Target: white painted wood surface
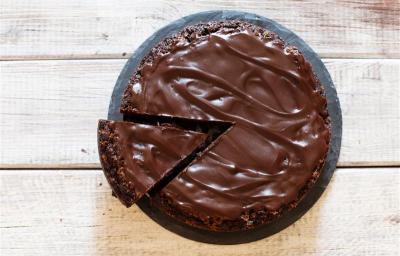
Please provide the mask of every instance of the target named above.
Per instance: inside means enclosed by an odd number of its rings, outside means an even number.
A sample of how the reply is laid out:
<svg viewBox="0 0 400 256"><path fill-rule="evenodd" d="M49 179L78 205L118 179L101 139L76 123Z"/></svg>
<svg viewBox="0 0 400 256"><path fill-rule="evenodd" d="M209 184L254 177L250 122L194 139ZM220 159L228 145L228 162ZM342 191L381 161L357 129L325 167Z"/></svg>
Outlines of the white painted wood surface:
<svg viewBox="0 0 400 256"><path fill-rule="evenodd" d="M34 164L38 167L60 167L71 164L76 168L87 167L99 167L98 160L96 135L97 119L106 118L109 99L115 82L125 60L75 60L71 61L9 61L0 63L2 76L1 81L1 114L0 129L2 140L0 166L9 168L28 167ZM400 108L399 104L400 92L400 60L382 60L326 59L325 62L337 87L343 111L343 143L339 166L376 166L400 164Z"/></svg>
<svg viewBox="0 0 400 256"><path fill-rule="evenodd" d="M253 12L276 20L300 35L304 39L323 57L400 58L399 50L400 2L396 0L376 0L300 1L218 0L220 1L200 0L193 1L189 0L122 0L118 1L102 0L93 1L85 0L1 0L0 5L0 59L109 58L127 57L145 39L156 30L174 20L186 15L202 11L220 9L232 9Z"/></svg>
<svg viewBox="0 0 400 256"><path fill-rule="evenodd" d="M166 231L148 218L136 207L126 209L113 197L102 173L98 170L79 170L79 168L99 168L95 132L98 118L105 118L112 89L125 60L139 44L157 29L182 16L200 11L220 9L233 9L253 12L273 19L299 34L324 60L337 87L343 111L343 141L339 166L400 166L400 0L278 1L236 0L134 0L96 0L1 0L0 5L0 61L0 80L0 169L0 207L0 255L251 255L400 255L400 168L339 168L324 195L306 215L293 225L276 235L250 244L230 246L219 246L193 242ZM49 168L50 170L32 170L32 168ZM55 170L63 167L70 170Z"/></svg>
<svg viewBox="0 0 400 256"><path fill-rule="evenodd" d="M194 242L178 236L164 229L144 215L136 206L127 209L120 204L118 200L111 196L111 191L101 171L0 171L0 180L1 184L0 199L1 206L0 219L1 255L99 255L228 255L357 255L395 255L399 252L400 226L399 192L400 182L400 169L396 168L379 169L337 169L332 181L320 200L309 212L293 225L274 236L244 245L220 246Z"/></svg>

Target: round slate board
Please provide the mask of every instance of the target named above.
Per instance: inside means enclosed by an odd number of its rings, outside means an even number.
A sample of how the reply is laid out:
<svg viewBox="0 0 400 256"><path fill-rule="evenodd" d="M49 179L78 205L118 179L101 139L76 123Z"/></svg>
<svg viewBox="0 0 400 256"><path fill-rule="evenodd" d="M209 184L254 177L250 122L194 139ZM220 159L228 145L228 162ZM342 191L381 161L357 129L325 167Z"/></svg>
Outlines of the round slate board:
<svg viewBox="0 0 400 256"><path fill-rule="evenodd" d="M138 202L139 207L151 218L165 228L186 238L202 242L218 244L234 244L245 243L261 239L276 233L282 230L292 224L308 211L319 198L327 186L334 172L339 155L341 142L342 130L342 119L340 106L335 87L326 68L316 53L300 38L294 33L274 21L264 17L249 13L234 11L208 11L187 16L173 22L159 30L147 39L133 54L126 63L117 80L112 96L109 108L108 119L113 120L122 120L123 118L119 111L121 99L130 77L134 72L143 57L149 53L150 49L166 37L173 35L187 26L203 22L226 20L242 20L265 28L279 35L287 44L296 46L302 52L305 57L312 65L314 71L324 88L328 103L328 109L331 120L332 138L331 136L330 146L325 165L318 180L314 186L300 202L296 208L288 212L278 219L272 222L251 230L234 232L218 232L208 231L192 227L174 219L150 204L150 200L146 197Z"/></svg>

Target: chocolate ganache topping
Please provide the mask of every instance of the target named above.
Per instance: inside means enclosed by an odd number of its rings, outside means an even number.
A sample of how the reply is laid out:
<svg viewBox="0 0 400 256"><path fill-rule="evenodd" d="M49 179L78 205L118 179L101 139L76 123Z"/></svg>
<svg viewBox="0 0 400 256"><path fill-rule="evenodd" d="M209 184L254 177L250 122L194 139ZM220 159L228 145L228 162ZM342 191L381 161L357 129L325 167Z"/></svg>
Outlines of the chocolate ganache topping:
<svg viewBox="0 0 400 256"><path fill-rule="evenodd" d="M304 58L294 47L285 47L280 39L272 38L249 29L222 28L204 35L198 34L186 40L178 40L168 52L161 54L142 65L126 90L121 109L125 113L132 112L183 117L192 119L228 121L233 123L232 127L207 151L194 161L164 188L158 193L178 209L204 220L211 216L223 219L233 219L242 218L251 210L256 211L261 210L273 212L300 199L302 191L310 181L318 176L328 150L330 135L326 100L308 62Z"/></svg>

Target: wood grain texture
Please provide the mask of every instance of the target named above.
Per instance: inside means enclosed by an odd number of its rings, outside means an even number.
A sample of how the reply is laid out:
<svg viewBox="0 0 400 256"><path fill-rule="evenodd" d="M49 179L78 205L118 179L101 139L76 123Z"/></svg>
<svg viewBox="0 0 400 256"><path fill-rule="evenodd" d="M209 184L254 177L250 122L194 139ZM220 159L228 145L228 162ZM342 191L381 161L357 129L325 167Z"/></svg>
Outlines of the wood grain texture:
<svg viewBox="0 0 400 256"><path fill-rule="evenodd" d="M38 168L56 167L63 168L70 166L75 168L98 167L98 160L96 134L97 120L106 117L109 99L115 82L125 60L91 60L77 61L13 61L1 62L0 129L1 140L0 151L0 168ZM339 166L373 166L386 165L391 166L400 164L400 108L399 104L400 92L400 60L359 60L329 59L325 61L337 87L342 107L344 133Z"/></svg>
<svg viewBox="0 0 400 256"><path fill-rule="evenodd" d="M153 32L172 21L186 15L206 10L229 9L252 12L275 20L294 31L306 41L323 57L334 57L347 58L351 57L372 58L400 58L399 50L400 2L396 0L375 0L299 1L222 0L218 1L203 0L199 1L185 0L122 0L118 1L102 0L95 1L69 0L54 1L50 0L2 0L0 4L0 59L49 59L84 58L115 58L128 57L133 50Z"/></svg>
<svg viewBox="0 0 400 256"><path fill-rule="evenodd" d="M399 205L400 169L384 169L338 169L335 174L327 190L313 208L295 224L273 236L259 241L243 245L223 246L212 245L194 242L178 236L160 227L141 212L136 206L126 209L111 194L110 189L101 171L0 171L1 190L0 195L1 208L0 217L1 255L46 255L50 252L54 255L183 255L349 255L398 255L400 234L400 210Z"/></svg>

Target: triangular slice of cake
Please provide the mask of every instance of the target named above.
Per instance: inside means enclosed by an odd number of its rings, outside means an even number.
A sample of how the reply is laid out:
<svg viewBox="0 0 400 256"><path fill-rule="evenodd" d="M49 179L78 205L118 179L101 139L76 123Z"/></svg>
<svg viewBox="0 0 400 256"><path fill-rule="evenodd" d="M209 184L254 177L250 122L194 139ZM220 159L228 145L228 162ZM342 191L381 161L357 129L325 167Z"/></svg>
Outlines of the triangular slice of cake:
<svg viewBox="0 0 400 256"><path fill-rule="evenodd" d="M98 139L100 159L105 175L112 189L114 194L125 206L129 207L143 196L161 180L173 172L173 168L186 157L194 152L206 142L207 134L181 129L166 125L156 126L129 122L100 120L98 127Z"/></svg>

